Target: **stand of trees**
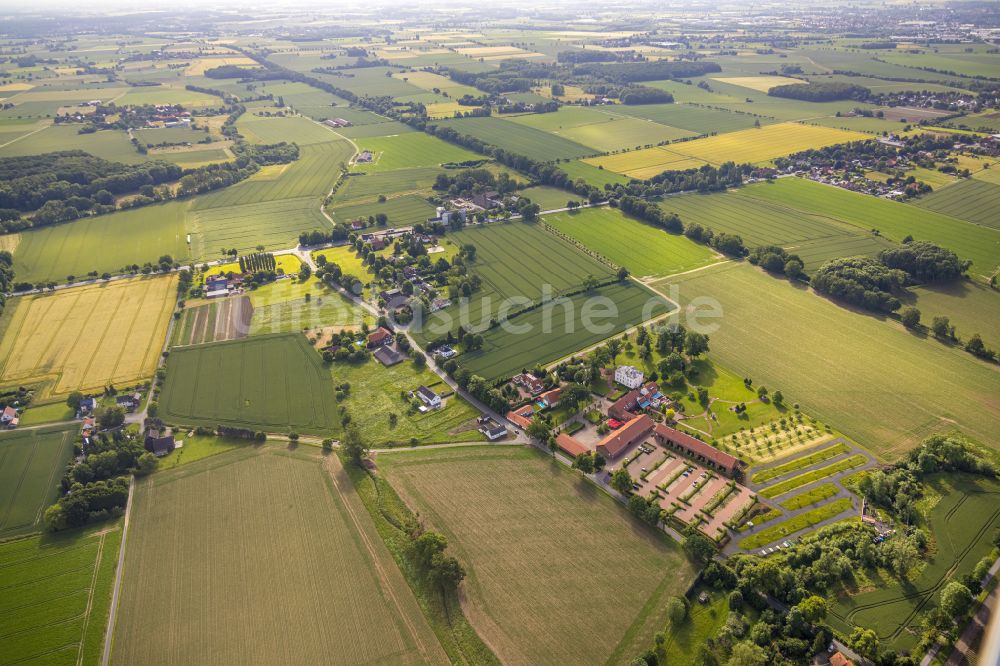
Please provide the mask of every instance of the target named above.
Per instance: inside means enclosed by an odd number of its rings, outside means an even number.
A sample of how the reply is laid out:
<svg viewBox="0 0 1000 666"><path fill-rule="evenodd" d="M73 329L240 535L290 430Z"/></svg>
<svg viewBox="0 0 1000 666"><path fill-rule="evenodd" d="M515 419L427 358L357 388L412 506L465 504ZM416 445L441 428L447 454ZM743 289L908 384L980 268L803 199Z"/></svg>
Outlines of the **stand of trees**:
<svg viewBox="0 0 1000 666"><path fill-rule="evenodd" d="M239 256L239 264L241 273L275 272L276 268L276 259L272 253L255 252L248 255Z"/></svg>
<svg viewBox="0 0 1000 666"><path fill-rule="evenodd" d="M876 311L893 312L901 307L900 300L891 293L901 290L907 282L907 275L903 270L889 268L875 259L867 257L852 257L832 260L820 267L812 279L812 286L819 292L846 302Z"/></svg>
<svg viewBox="0 0 1000 666"><path fill-rule="evenodd" d="M891 269L898 269L904 271L914 283L925 283L958 279L966 273L972 262L968 260L963 261L952 251L926 241L910 241L896 248L883 250L878 256L879 262Z"/></svg>
<svg viewBox="0 0 1000 666"><path fill-rule="evenodd" d="M867 99L871 94L871 90L863 86L852 84L836 82L813 82L809 83L782 85L768 89L768 95L773 96L815 102L824 102L850 99L861 101Z"/></svg>
<svg viewBox="0 0 1000 666"><path fill-rule="evenodd" d="M673 103L674 99L672 95L665 91L645 86L635 86L622 89L619 97L623 104L628 105L658 104L663 103Z"/></svg>

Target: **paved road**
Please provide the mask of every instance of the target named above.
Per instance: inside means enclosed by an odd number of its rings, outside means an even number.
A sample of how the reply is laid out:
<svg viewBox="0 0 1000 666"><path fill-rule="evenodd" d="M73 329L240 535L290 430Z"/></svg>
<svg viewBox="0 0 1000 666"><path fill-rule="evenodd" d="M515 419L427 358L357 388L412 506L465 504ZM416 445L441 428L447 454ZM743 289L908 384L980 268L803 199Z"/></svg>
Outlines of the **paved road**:
<svg viewBox="0 0 1000 666"><path fill-rule="evenodd" d="M946 662L946 666L962 666L969 663L968 656L978 650L985 630L992 617L1000 606L1000 586L994 586L989 594L973 616L955 644ZM1000 570L1000 557L993 564L981 582L983 589L987 588ZM924 662L920 663L924 666Z"/></svg>

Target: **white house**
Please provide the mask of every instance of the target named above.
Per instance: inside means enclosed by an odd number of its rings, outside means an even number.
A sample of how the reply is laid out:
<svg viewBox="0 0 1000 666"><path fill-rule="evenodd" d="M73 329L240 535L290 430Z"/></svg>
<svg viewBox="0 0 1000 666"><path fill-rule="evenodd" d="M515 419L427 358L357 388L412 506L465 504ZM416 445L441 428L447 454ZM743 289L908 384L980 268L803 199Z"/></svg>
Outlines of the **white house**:
<svg viewBox="0 0 1000 666"><path fill-rule="evenodd" d="M432 390L425 386L420 386L416 392L417 396L431 409L436 409L442 407L442 401L441 396L436 393Z"/></svg>
<svg viewBox="0 0 1000 666"><path fill-rule="evenodd" d="M614 377L614 381L630 389L637 389L642 385L644 378L644 373L631 366L618 366L615 371Z"/></svg>

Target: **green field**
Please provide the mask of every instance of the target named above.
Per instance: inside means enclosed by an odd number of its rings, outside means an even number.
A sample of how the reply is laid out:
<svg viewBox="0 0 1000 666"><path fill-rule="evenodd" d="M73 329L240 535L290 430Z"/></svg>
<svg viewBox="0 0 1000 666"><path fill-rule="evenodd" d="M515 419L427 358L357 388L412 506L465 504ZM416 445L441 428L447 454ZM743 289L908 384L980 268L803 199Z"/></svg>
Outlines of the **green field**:
<svg viewBox="0 0 1000 666"><path fill-rule="evenodd" d="M114 639L114 663L153 663L168 655L188 664L224 659L234 661L319 663L333 656L348 663L443 664L448 661L335 457L320 457L317 452L273 447L249 447L155 474L139 483L135 493L125 564L122 597Z"/></svg>
<svg viewBox="0 0 1000 666"><path fill-rule="evenodd" d="M576 160L560 164L559 168L568 174L574 182L579 179L583 179L587 184L597 187L602 188L607 184L624 184L629 182L629 178L606 169L601 169L581 161Z"/></svg>
<svg viewBox="0 0 1000 666"><path fill-rule="evenodd" d="M553 362L649 319L665 314L674 308L664 299L632 281L601 287L593 294L581 293L561 302L537 308L511 320L512 330L496 327L483 334L483 349L460 356L461 366L487 379L509 377L537 364ZM597 326L586 327L583 319L588 311L596 316L592 320Z"/></svg>
<svg viewBox="0 0 1000 666"><path fill-rule="evenodd" d="M35 536L0 543L0 622L0 663L77 664L96 664L100 662L111 599L111 594L122 534L119 522L103 524L98 528Z"/></svg>
<svg viewBox="0 0 1000 666"><path fill-rule="evenodd" d="M72 455L74 442L79 431L75 424L0 434L0 539L41 528L43 511L58 497L60 479Z"/></svg>
<svg viewBox="0 0 1000 666"><path fill-rule="evenodd" d="M389 227L405 226L425 222L435 216L435 206L427 202L424 197L410 194L387 199L383 202L373 201L349 205L342 205L334 204L328 209L331 215L338 223L347 223L360 218L365 220L380 213L387 215Z"/></svg>
<svg viewBox="0 0 1000 666"><path fill-rule="evenodd" d="M769 486L760 491L761 495L768 498L773 498L814 482L854 468L865 464L867 458L861 454L856 454L838 462L815 469Z"/></svg>
<svg viewBox="0 0 1000 666"><path fill-rule="evenodd" d="M688 104L668 104L662 105L614 106L614 112L648 120L683 129L696 134L723 133L753 127L757 117L749 113L738 113ZM774 121L767 118L760 118L761 125ZM685 89L690 88L701 90L693 86L685 86Z"/></svg>
<svg viewBox="0 0 1000 666"><path fill-rule="evenodd" d="M575 141L505 119L494 117L479 117L441 121L439 125L451 128L462 134L474 137L486 143L502 147L510 152L540 161L577 158L595 154L602 151L583 145Z"/></svg>
<svg viewBox="0 0 1000 666"><path fill-rule="evenodd" d="M512 122L549 133L589 147L599 152L627 149L693 136L693 132L643 118L637 118L615 112L587 107L564 107L556 113L532 114L510 117Z"/></svg>
<svg viewBox="0 0 1000 666"><path fill-rule="evenodd" d="M115 130L105 130L87 134L79 134L76 127L69 125L52 125L42 131L32 134L0 148L0 157L8 157L41 154L50 152L77 149L111 161L129 163L139 163L157 158L140 154L130 142L126 132Z"/></svg>
<svg viewBox="0 0 1000 666"><path fill-rule="evenodd" d="M185 239L185 214L189 201L171 201L166 203L94 217L83 218L69 223L48 226L20 233L14 256L18 280L33 282L66 280L67 275L83 276L91 270L117 272L124 266L135 263L154 262L165 253L182 260L189 257Z"/></svg>
<svg viewBox="0 0 1000 666"><path fill-rule="evenodd" d="M367 316L366 312L334 290L328 288L321 282L312 278L308 288L299 293L298 285L289 281L265 286L254 291L250 299L255 302L249 334L253 336L264 334L294 332L331 326L348 326L360 328L362 320ZM265 297L262 292L272 291L274 297Z"/></svg>
<svg viewBox="0 0 1000 666"><path fill-rule="evenodd" d="M237 130L252 143L259 144L270 144L282 142L296 143L300 146L342 140L330 129L308 118L301 116L269 117L244 114L237 123Z"/></svg>
<svg viewBox="0 0 1000 666"><path fill-rule="evenodd" d="M928 514L927 525L935 544L923 568L917 576L903 583L891 578L875 581L877 589L852 596L843 595L832 604L828 621L835 630L849 635L854 625L875 629L883 645L897 650L912 649L918 640L920 619L919 614L932 608L943 586L968 574L979 560L990 552L992 539L1000 525L1000 487L996 483L959 475L949 477L941 475L933 478L928 482L940 498Z"/></svg>
<svg viewBox="0 0 1000 666"><path fill-rule="evenodd" d="M849 451L849 447L845 443L841 442L832 446L826 447L813 453L793 459L788 462L774 466L753 474L751 480L755 483L763 483L769 480L827 460Z"/></svg>
<svg viewBox="0 0 1000 666"><path fill-rule="evenodd" d="M369 151L375 156L373 162L366 164L362 163L354 165L353 169L360 172L373 173L403 169L438 166L444 163L482 159L481 155L421 132L408 132L408 133L362 138L357 139L358 148Z"/></svg>
<svg viewBox="0 0 1000 666"><path fill-rule="evenodd" d="M785 178L769 185L748 189L748 195L761 200L780 204L800 212L828 216L854 225L865 232L877 227L884 236L898 242L908 235L918 240L928 240L953 250L962 258L973 260L972 275L989 276L1000 263L1000 229L993 229L970 223L915 206L861 194L799 178Z"/></svg>
<svg viewBox="0 0 1000 666"><path fill-rule="evenodd" d="M967 340L972 334L979 333L987 345L992 348L1000 348L1000 291L978 282L969 280L948 283L914 287L901 299L904 304L916 306L920 311L923 325L929 326L935 316L947 316L961 339Z"/></svg>
<svg viewBox="0 0 1000 666"><path fill-rule="evenodd" d="M320 210L320 201L314 197L300 197L239 205L220 205L209 208L198 208L188 213L188 231L191 235L191 249L193 257L201 260L218 258L220 248L237 248L240 253L248 253L261 244L268 250L285 249L296 245L301 231L328 230L331 226Z"/></svg>
<svg viewBox="0 0 1000 666"><path fill-rule="evenodd" d="M613 500L571 472L529 447L476 448L380 455L379 466L400 495L431 526L447 535L451 550L467 570L465 612L473 626L504 663L625 663L651 643L653 634L664 626L666 598L683 592L693 576L690 566L673 542L635 522Z"/></svg>
<svg viewBox="0 0 1000 666"><path fill-rule="evenodd" d="M918 206L982 225L1000 229L1000 217L997 213L997 203L1000 199L1000 185L982 180L968 178L922 197L915 202Z"/></svg>
<svg viewBox="0 0 1000 666"><path fill-rule="evenodd" d="M1000 417L1000 406L993 398L1000 390L1000 373L967 353L909 333L899 325L873 316L856 313L806 290L775 279L750 265L729 263L655 284L658 290L677 284L683 305L698 297L713 297L722 309L723 317L705 322L719 327L710 331L712 356L717 362L754 381L754 385L783 390L786 401L800 402L803 411L831 424L881 457L891 460L931 433L958 428L994 448L1000 448L994 425Z"/></svg>
<svg viewBox="0 0 1000 666"><path fill-rule="evenodd" d="M672 234L635 220L613 208L590 208L571 213L567 212L545 216L545 222L582 243L593 251L626 268L634 275L641 278L667 275L688 270L709 264L717 257L707 246L696 243L680 235Z"/></svg>
<svg viewBox="0 0 1000 666"><path fill-rule="evenodd" d="M848 498L842 498L802 513L787 520L772 524L749 537L743 539L738 543L742 549L755 549L769 544L775 541L834 517L852 508L852 500Z"/></svg>
<svg viewBox="0 0 1000 666"><path fill-rule="evenodd" d="M304 336L293 334L277 334L173 350L167 362L167 379L160 397L160 416L167 422L210 426L222 424L280 433L292 429L303 433L328 436L340 430L339 410L334 399L333 383L318 354L308 344Z"/></svg>
<svg viewBox="0 0 1000 666"><path fill-rule="evenodd" d="M360 200L374 201L379 195L391 196L416 191L429 191L434 183L437 174L444 170L437 167L418 167L409 169L399 169L391 171L374 173L354 172L346 179L333 198L334 205L347 204Z"/></svg>

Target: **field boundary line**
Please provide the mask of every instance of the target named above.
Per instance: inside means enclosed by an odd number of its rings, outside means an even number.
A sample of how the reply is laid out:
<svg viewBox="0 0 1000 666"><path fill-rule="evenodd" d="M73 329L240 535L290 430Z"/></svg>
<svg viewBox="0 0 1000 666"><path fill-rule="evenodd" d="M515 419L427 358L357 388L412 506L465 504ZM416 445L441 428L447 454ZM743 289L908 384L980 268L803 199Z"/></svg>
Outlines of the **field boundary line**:
<svg viewBox="0 0 1000 666"><path fill-rule="evenodd" d="M109 613L101 661L102 666L109 666L113 636L121 589L128 529L133 501L135 482L135 477L131 475L126 510L123 524L121 541Z"/></svg>
<svg viewBox="0 0 1000 666"><path fill-rule="evenodd" d="M337 493L339 499L349 517L377 572L379 581L386 594L391 600L415 643L420 654L425 660L429 660L429 653L420 635L409 616L404 610L389 580L382 562L371 541L370 537L364 530L354 510L350 505L337 479L337 471L334 467L332 455L323 463Z"/></svg>
<svg viewBox="0 0 1000 666"><path fill-rule="evenodd" d="M83 619L81 637L78 648L76 662L77 666L82 666L83 662L83 652L90 618L93 607L94 594L101 565L106 537L106 533L101 533L94 566L94 570L88 592L87 604L83 613Z"/></svg>
<svg viewBox="0 0 1000 666"><path fill-rule="evenodd" d="M37 129L25 134L19 136L3 144L0 144L0 148L4 148L16 142L26 138L51 127L53 123L49 123Z"/></svg>

